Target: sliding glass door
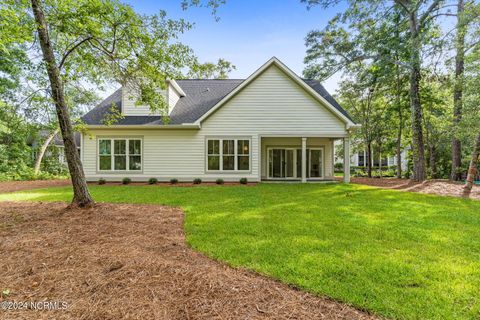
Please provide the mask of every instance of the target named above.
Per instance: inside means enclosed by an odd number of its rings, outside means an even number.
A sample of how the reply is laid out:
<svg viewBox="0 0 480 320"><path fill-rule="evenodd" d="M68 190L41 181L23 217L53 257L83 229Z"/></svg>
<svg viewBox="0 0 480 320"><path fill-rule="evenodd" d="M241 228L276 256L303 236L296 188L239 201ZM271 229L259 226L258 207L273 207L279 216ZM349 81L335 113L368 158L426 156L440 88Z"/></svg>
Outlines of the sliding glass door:
<svg viewBox="0 0 480 320"><path fill-rule="evenodd" d="M268 177L271 178L284 178L282 179L294 178L296 169L295 166L295 157L296 159L295 149L268 149L269 157L269 172Z"/></svg>
<svg viewBox="0 0 480 320"><path fill-rule="evenodd" d="M309 177L312 178L323 178L323 149L310 149L309 152L309 165L307 165L307 168L309 168Z"/></svg>
<svg viewBox="0 0 480 320"><path fill-rule="evenodd" d="M301 179L302 171L302 150L298 148L268 148L268 179ZM309 148L307 151L307 155L306 168L307 178L318 179L323 178L323 148Z"/></svg>

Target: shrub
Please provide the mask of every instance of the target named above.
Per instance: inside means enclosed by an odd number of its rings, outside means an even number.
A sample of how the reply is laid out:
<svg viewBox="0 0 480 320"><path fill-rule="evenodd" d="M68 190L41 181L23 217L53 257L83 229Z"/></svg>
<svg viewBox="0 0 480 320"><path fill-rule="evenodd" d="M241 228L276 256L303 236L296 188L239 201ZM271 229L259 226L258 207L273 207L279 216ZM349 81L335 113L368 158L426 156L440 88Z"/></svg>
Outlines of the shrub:
<svg viewBox="0 0 480 320"><path fill-rule="evenodd" d="M247 178L242 178L239 180L240 184L247 184L248 182Z"/></svg>
<svg viewBox="0 0 480 320"><path fill-rule="evenodd" d="M152 185L157 183L159 181L155 178L150 178L148 181L148 183Z"/></svg>
<svg viewBox="0 0 480 320"><path fill-rule="evenodd" d="M219 177L216 181L216 184L220 185L224 184L224 180L220 178Z"/></svg>
<svg viewBox="0 0 480 320"><path fill-rule="evenodd" d="M101 178L98 180L98 184L100 185L104 185L106 182L107 181L103 178Z"/></svg>
<svg viewBox="0 0 480 320"><path fill-rule="evenodd" d="M202 180L200 178L196 178L193 180L193 184L201 184Z"/></svg>
<svg viewBox="0 0 480 320"><path fill-rule="evenodd" d="M122 179L122 184L126 185L130 183L131 181L131 179L127 177L126 177Z"/></svg>
<svg viewBox="0 0 480 320"><path fill-rule="evenodd" d="M171 178L173 179L170 179L170 183L173 184L177 184L178 183L178 179L175 178Z"/></svg>

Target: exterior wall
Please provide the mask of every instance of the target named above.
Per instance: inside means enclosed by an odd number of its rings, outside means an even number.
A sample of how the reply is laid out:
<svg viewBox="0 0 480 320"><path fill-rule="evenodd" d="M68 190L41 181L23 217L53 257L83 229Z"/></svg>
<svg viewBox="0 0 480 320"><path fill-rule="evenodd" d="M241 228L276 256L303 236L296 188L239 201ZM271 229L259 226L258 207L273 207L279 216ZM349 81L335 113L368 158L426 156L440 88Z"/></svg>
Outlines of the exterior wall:
<svg viewBox="0 0 480 320"><path fill-rule="evenodd" d="M180 96L178 92L174 89L172 85L169 84L167 91L168 102L169 108L169 115L173 109L180 98Z"/></svg>
<svg viewBox="0 0 480 320"><path fill-rule="evenodd" d="M280 70L273 65L224 105L202 122L202 128L198 130L162 129L123 130L105 129L90 130L89 135L83 137L83 162L87 180L96 180L103 178L110 180L119 180L127 176L134 180L146 180L152 177L162 180L173 178L190 182L193 178L200 178L206 181L212 181L220 177L226 181L239 179L245 177L252 181L260 180L262 176L260 168L261 159L266 159L259 147L260 140L269 136L284 137L273 141L295 143L289 138L296 137L295 141L301 142L300 137L309 137L309 143L325 146L325 176L331 175L333 158L331 141L320 137L340 137L346 135L345 124ZM141 137L143 141L143 171L139 173L110 173L97 171L97 138L102 137ZM251 143L250 172L210 173L206 171L206 139L210 137L226 137L249 139Z"/></svg>
<svg viewBox="0 0 480 320"><path fill-rule="evenodd" d="M122 113L126 116L140 116L157 115L161 114L157 111L152 113L149 106L141 105L135 105L136 99L136 94L130 86L127 85L122 88ZM167 92L162 90L162 94L167 98Z"/></svg>

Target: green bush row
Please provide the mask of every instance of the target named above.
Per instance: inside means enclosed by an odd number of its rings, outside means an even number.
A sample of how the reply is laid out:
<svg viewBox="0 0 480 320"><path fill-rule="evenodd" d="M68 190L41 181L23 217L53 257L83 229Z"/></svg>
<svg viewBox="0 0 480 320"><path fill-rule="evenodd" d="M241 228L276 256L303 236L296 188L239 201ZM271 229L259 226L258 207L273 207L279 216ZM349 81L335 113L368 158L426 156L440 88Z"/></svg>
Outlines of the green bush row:
<svg viewBox="0 0 480 320"><path fill-rule="evenodd" d="M122 184L129 184L132 182L130 178L126 177L121 180ZM153 185L158 183L158 179L156 178L149 178L148 183ZM248 183L248 179L246 178L242 178L238 180L240 184L246 184ZM106 182L105 178L101 178L97 181L99 185L104 185ZM202 180L200 178L196 178L193 180L193 184L201 184ZM218 178L215 182L215 183L220 185L224 184L224 180L220 178ZM173 178L171 179L170 180L170 184L177 184L179 179ZM0 182L1 180L1 175L0 177Z"/></svg>

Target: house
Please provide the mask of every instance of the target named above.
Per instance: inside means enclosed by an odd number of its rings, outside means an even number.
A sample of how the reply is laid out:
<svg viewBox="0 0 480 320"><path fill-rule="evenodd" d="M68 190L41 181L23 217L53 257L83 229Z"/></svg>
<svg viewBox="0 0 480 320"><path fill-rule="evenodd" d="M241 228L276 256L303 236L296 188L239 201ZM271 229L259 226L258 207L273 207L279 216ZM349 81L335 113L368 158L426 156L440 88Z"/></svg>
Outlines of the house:
<svg viewBox="0 0 480 320"><path fill-rule="evenodd" d="M59 164L67 166L67 163L65 155L63 139L60 133L57 133L54 137L50 143L45 153L44 158L49 159L55 157ZM32 158L34 162L37 157L38 151L40 147L51 133L49 130L40 130L37 136L33 136L28 139L27 143L32 149ZM80 153L81 134L79 132L75 132L74 135L75 142L77 146L78 152Z"/></svg>
<svg viewBox="0 0 480 320"><path fill-rule="evenodd" d="M385 168L397 165L397 155L384 154L380 155L372 150L372 157L371 159L372 167L379 167L380 165ZM352 152L353 146L354 143L351 143L351 147L350 154L351 154L350 161L350 165L353 167L367 167L367 154L366 150L362 150L357 152ZM401 151L401 165L402 171L406 171L408 168L408 153L409 148L406 148ZM335 156L335 163L343 163L343 157L339 156ZM335 145L336 148L339 148L340 146L337 141ZM380 157L381 155L381 163L380 161Z"/></svg>
<svg viewBox="0 0 480 320"><path fill-rule="evenodd" d="M204 80L193 79L181 80L170 80L164 94L169 106L169 121L159 114L152 114L148 106L136 106L133 92L127 86L118 90L82 118L89 132L81 136L81 156L87 181L95 181L101 178L118 181L127 176L134 181L145 181L152 177L164 182L174 177L180 181L191 181L196 178L211 182L221 177L225 181L237 181L241 178L246 178L250 181L273 180L295 180L299 181L332 180L334 176L334 141L341 140L347 147L347 160L350 131L358 126L318 81L302 79L275 57L268 61L246 79ZM112 106L125 117L112 124L106 126L102 120L112 111ZM346 167L345 181L349 182L348 163Z"/></svg>

